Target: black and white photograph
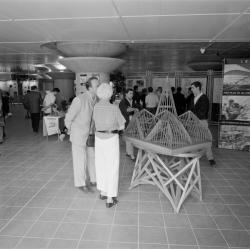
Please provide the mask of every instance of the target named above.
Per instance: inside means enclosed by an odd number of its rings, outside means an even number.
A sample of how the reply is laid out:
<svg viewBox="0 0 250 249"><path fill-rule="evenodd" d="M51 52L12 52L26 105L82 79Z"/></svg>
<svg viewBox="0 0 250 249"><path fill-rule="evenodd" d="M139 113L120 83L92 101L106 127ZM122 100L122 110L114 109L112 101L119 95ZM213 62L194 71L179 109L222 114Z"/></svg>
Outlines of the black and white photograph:
<svg viewBox="0 0 250 249"><path fill-rule="evenodd" d="M250 127L248 126L234 125L222 125L220 128L219 146L220 148L231 149L246 151L250 152Z"/></svg>
<svg viewBox="0 0 250 249"><path fill-rule="evenodd" d="M224 69L224 74L223 91L224 93L229 92L241 92L238 94L243 94L247 91L249 95L250 93L250 60L249 63L239 64L225 64Z"/></svg>
<svg viewBox="0 0 250 249"><path fill-rule="evenodd" d="M250 249L250 0L0 0L0 249Z"/></svg>
<svg viewBox="0 0 250 249"><path fill-rule="evenodd" d="M221 119L224 120L231 120L246 121L250 122L250 96L243 96L233 95L227 96L229 95L224 95L222 98L222 112Z"/></svg>

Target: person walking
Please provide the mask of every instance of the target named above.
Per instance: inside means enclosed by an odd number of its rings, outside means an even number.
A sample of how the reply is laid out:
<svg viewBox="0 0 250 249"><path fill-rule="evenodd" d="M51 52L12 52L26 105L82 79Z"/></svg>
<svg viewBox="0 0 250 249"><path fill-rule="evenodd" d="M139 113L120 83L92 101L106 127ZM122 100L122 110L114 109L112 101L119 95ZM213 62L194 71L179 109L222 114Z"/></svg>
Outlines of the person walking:
<svg viewBox="0 0 250 249"><path fill-rule="evenodd" d="M3 111L2 96L2 92L0 89L0 143L1 145L4 141L4 129L5 123Z"/></svg>
<svg viewBox="0 0 250 249"><path fill-rule="evenodd" d="M86 92L77 96L73 99L72 103L65 117L65 125L68 130L70 134L70 139L72 146L73 169L74 173L74 185L78 188L85 192L91 190L88 184L86 184L87 180L87 168L89 173L90 181L90 185L94 186L96 181L94 161L94 147L87 147L86 144L91 128L91 122L93 111L94 106L96 102L96 91L100 81L95 77L91 77L86 84Z"/></svg>
<svg viewBox="0 0 250 249"><path fill-rule="evenodd" d="M119 130L124 129L126 120L124 118L117 105L112 104L109 102L113 92L112 88L108 83L103 83L98 87L97 91L97 95L100 101L95 105L93 115L93 120L95 124L96 131L95 136L95 162L96 170L97 188L100 192L100 199L107 199L106 206L108 209L117 203L118 188L119 172L120 154L119 147Z"/></svg>
<svg viewBox="0 0 250 249"><path fill-rule="evenodd" d="M194 95L194 98L191 106L191 110L199 119L203 125L207 128L208 128L208 119L209 105L209 101L207 96L201 92L201 83L198 81L196 81L191 84L191 89ZM215 166L216 164L212 151L211 147L208 147L206 151L206 156L210 164L210 166Z"/></svg>
<svg viewBox="0 0 250 249"><path fill-rule="evenodd" d="M31 116L31 120L33 132L36 134L37 134L39 130L40 116L40 107L42 103L42 100L41 95L37 88L37 86L31 86L31 90L24 100L24 104L29 112Z"/></svg>

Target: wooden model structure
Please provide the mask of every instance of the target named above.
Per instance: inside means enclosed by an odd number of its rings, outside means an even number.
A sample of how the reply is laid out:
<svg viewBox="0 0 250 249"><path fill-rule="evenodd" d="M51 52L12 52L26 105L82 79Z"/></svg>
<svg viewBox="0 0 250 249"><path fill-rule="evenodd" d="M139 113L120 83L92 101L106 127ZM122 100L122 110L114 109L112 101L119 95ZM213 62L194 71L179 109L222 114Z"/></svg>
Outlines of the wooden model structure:
<svg viewBox="0 0 250 249"><path fill-rule="evenodd" d="M189 112L184 113L177 118L181 121L181 122L187 131L191 139L193 144L197 143L201 143L206 141L211 142L212 142L212 137L211 132L207 128L202 125L201 125L200 121L195 114L194 115L191 111L187 111Z"/></svg>
<svg viewBox="0 0 250 249"><path fill-rule="evenodd" d="M147 111L143 110L134 116L125 132L125 140L130 142L139 149L138 152L130 188L132 188L140 184L151 184L157 186L170 201L176 213L178 213L183 202L191 192L198 194L200 201L202 198L200 168L199 159L207 147L211 145L211 135L208 129L204 127L198 119L190 112L184 114L178 118L172 113L168 111L162 111L155 116Z"/></svg>
<svg viewBox="0 0 250 249"><path fill-rule="evenodd" d="M172 113L177 116L176 108L175 105L172 93L172 89L171 91L170 87L166 87L168 88L164 89L160 97L159 103L157 108L156 115L161 114L161 113L166 111L166 110Z"/></svg>

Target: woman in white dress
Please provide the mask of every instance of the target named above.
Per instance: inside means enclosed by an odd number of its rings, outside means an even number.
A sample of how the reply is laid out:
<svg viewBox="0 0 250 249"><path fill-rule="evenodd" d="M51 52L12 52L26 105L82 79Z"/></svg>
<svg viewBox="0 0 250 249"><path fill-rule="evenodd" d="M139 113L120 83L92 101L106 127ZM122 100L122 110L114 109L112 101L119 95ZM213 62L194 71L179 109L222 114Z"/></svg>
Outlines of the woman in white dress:
<svg viewBox="0 0 250 249"><path fill-rule="evenodd" d="M97 92L97 96L99 97L100 101L95 105L93 115L93 120L95 124L96 131L95 136L95 156L96 176L97 188L100 192L100 199L107 199L106 207L112 207L117 202L119 171L120 156L119 149L119 136L118 131L124 129L125 122L126 122L117 105L110 104L109 101L112 95L113 91L111 86L107 83L103 83L98 87Z"/></svg>

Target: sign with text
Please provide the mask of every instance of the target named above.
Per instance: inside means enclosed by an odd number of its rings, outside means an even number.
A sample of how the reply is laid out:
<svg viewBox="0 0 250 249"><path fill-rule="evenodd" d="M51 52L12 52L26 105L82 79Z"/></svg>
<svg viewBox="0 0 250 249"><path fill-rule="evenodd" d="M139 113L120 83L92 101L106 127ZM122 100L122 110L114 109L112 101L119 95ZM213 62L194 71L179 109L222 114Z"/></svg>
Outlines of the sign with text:
<svg viewBox="0 0 250 249"><path fill-rule="evenodd" d="M48 135L48 136L56 134L60 133L59 132L59 119L60 117L45 116L43 119L44 119L44 129L47 129L45 130L44 131L44 136Z"/></svg>

